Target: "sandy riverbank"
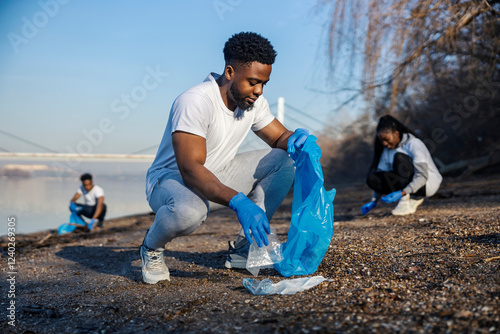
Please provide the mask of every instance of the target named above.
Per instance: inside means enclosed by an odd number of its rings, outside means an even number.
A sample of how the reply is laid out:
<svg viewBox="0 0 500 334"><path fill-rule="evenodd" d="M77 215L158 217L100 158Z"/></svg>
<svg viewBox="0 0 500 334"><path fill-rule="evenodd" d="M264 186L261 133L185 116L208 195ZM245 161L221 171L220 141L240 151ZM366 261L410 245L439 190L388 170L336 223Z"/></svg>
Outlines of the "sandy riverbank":
<svg viewBox="0 0 500 334"><path fill-rule="evenodd" d="M223 267L228 240L233 239L238 230L233 211L224 210L210 216L206 223L192 235L177 239L168 245L165 254L173 281L152 285L140 283L140 261L138 251L144 234L155 217L147 214L108 220L100 233L81 232L57 237L55 230L16 236L16 327L11 327L5 315L0 326L1 332L36 333L146 333L169 332L189 333L210 332L219 333L252 332L258 333L385 332L439 333L452 332L500 332L500 261L492 258L500 256L500 177L488 176L457 180L447 179L437 196L425 201L415 215L404 217L389 216L391 205L381 205L366 217L359 215L359 208L371 194L365 186L339 187L335 204L335 232L330 248L316 274L333 279L307 291L290 296L253 296L243 288L241 279L252 276L246 271L228 270ZM289 225L291 202L287 199L270 223L276 227L280 239L285 240ZM5 314L8 301L5 280L2 284L1 314ZM7 239L2 238L2 272L7 274L6 253ZM269 278L276 282L283 279L276 271L267 271L261 278Z"/></svg>

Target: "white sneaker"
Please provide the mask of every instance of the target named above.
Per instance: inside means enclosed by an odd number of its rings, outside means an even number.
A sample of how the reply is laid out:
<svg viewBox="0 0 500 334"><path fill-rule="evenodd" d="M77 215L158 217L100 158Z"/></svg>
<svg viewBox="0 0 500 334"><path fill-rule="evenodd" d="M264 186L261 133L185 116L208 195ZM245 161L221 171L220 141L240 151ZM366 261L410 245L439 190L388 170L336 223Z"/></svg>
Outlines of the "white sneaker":
<svg viewBox="0 0 500 334"><path fill-rule="evenodd" d="M419 206L423 203L424 199L425 198L422 198L418 200L410 199L410 205L413 210L413 213L415 213L418 207Z"/></svg>
<svg viewBox="0 0 500 334"><path fill-rule="evenodd" d="M150 284L155 284L160 281L165 280L170 281L170 275L169 270L164 261L163 250L165 249L161 248L155 250L147 248L143 243L140 249L141 260L142 266L142 276L143 282Z"/></svg>
<svg viewBox="0 0 500 334"><path fill-rule="evenodd" d="M417 208L413 209L410 203L410 198L409 193L401 198L398 204L391 212L394 215L402 216L414 213L417 210L415 209Z"/></svg>

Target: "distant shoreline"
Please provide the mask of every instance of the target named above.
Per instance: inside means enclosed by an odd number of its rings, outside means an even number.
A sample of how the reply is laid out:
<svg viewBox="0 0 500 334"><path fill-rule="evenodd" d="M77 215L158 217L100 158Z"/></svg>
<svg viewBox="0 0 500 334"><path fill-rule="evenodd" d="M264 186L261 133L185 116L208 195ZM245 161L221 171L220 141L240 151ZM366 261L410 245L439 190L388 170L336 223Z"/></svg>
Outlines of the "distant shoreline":
<svg viewBox="0 0 500 334"><path fill-rule="evenodd" d="M118 223L120 226L123 221L133 219L138 219L147 216L155 214L151 211L148 212L138 213L127 215L119 216L104 220L103 229L104 231L108 227L115 227ZM25 236L31 236L51 234L52 233L58 236L57 232L57 228L50 228L42 230L24 233L16 233L16 235L20 237ZM0 238L4 238L8 235L2 234ZM86 233L92 233L91 231Z"/></svg>

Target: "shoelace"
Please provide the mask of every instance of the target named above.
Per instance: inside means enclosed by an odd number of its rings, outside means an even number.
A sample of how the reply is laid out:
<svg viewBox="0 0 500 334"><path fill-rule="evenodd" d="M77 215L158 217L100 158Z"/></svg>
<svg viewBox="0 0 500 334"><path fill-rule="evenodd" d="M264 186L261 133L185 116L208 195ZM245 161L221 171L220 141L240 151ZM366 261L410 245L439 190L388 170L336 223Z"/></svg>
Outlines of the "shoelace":
<svg viewBox="0 0 500 334"><path fill-rule="evenodd" d="M151 270L152 269L164 269L162 268L164 264L161 254L163 252L153 250L152 251L148 251L147 253L150 260L149 262Z"/></svg>

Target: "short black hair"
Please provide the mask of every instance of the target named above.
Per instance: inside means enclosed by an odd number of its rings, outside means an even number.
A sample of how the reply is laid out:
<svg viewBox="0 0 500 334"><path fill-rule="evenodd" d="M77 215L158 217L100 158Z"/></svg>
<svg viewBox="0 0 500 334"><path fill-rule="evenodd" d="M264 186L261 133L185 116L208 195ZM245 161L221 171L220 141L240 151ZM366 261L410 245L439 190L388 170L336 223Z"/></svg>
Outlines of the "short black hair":
<svg viewBox="0 0 500 334"><path fill-rule="evenodd" d="M271 66L274 62L277 54L269 40L256 33L250 32L241 32L236 34L235 34L230 38L226 42L223 50L224 58L226 65L244 64L248 64L254 61Z"/></svg>
<svg viewBox="0 0 500 334"><path fill-rule="evenodd" d="M92 175L88 173L84 173L86 174L82 174L80 178L81 182L84 182L86 180L91 180L92 182Z"/></svg>

